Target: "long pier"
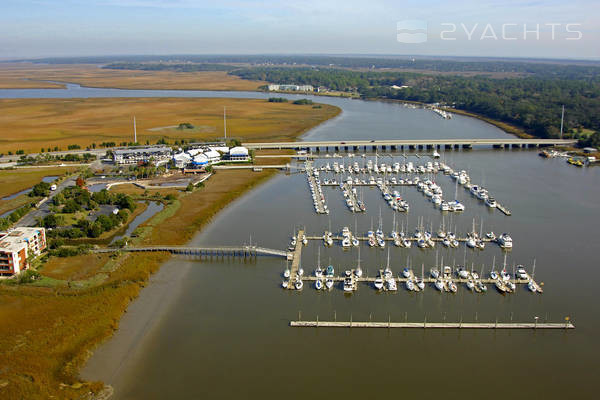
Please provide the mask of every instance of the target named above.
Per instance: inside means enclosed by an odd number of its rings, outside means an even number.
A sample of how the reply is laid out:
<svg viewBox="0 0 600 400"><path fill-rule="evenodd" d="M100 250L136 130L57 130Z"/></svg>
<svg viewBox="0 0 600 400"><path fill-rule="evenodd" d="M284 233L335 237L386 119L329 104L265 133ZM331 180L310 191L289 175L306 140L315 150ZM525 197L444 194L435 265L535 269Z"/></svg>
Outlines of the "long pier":
<svg viewBox="0 0 600 400"><path fill-rule="evenodd" d="M282 257L287 259L291 259L292 255L286 251L272 249L256 246L229 246L207 247L162 246L158 245L156 246L130 247L116 248L101 248L91 250L96 253L129 252L168 252L172 254L196 256L230 256L246 258L261 256L267 256Z"/></svg>
<svg viewBox="0 0 600 400"><path fill-rule="evenodd" d="M573 329L576 327L568 320L564 323L550 323L546 322L542 323L534 322L509 323L493 322L486 323L478 322L427 322L426 320L422 322L393 322L389 321L385 322L359 321L323 321L315 320L313 321L290 321L289 325L292 327L313 327L318 328L322 327L329 328L409 328L432 329L535 329Z"/></svg>
<svg viewBox="0 0 600 400"><path fill-rule="evenodd" d="M314 149L319 152L321 149L350 150L388 148L392 150L417 149L431 149L435 148L456 149L461 148L468 149L478 146L484 146L496 148L521 148L547 146L569 146L574 144L578 141L567 139L522 139L518 138L504 139L435 139L403 140L347 140L325 141L281 142L246 142L242 145L250 149L280 149L307 150Z"/></svg>
<svg viewBox="0 0 600 400"><path fill-rule="evenodd" d="M289 282L288 289L294 289L293 283L299 278L298 271L300 266L301 254L303 245L302 240L303 235L304 237L304 231L299 229L297 236L296 245L291 257L292 263L290 273L290 278Z"/></svg>

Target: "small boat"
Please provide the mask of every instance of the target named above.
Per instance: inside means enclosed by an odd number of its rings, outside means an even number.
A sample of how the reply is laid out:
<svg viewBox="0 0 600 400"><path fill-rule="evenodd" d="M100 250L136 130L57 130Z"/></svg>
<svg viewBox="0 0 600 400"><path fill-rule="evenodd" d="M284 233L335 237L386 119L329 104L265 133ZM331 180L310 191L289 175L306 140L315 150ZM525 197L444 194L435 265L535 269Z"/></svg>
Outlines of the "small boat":
<svg viewBox="0 0 600 400"><path fill-rule="evenodd" d="M490 276L492 279L496 280L498 279L498 275L496 271L491 271Z"/></svg>
<svg viewBox="0 0 600 400"><path fill-rule="evenodd" d="M329 277L333 277L334 273L334 267L331 265L329 265L326 269L326 276Z"/></svg>
<svg viewBox="0 0 600 400"><path fill-rule="evenodd" d="M502 233L497 239L497 241L500 246L501 247L506 249L511 248L513 247L513 243L512 239L509 234L505 233Z"/></svg>
<svg viewBox="0 0 600 400"><path fill-rule="evenodd" d="M361 268L359 264L355 270L354 269L354 273L358 278L362 277L363 273L362 269Z"/></svg>
<svg viewBox="0 0 600 400"><path fill-rule="evenodd" d="M351 293L354 289L354 285L353 281L351 277L346 277L344 280L343 288L344 292L349 293Z"/></svg>
<svg viewBox="0 0 600 400"><path fill-rule="evenodd" d="M443 280L438 279L437 281L436 279L435 285L436 289L440 290L438 291L443 291L444 289L444 285L442 281Z"/></svg>
<svg viewBox="0 0 600 400"><path fill-rule="evenodd" d="M474 237L469 237L467 240L466 244L469 248L473 248L477 247L477 243Z"/></svg>
<svg viewBox="0 0 600 400"><path fill-rule="evenodd" d="M417 287L421 290L424 290L425 286L423 279L419 278L416 279L416 283Z"/></svg>
<svg viewBox="0 0 600 400"><path fill-rule="evenodd" d="M506 288L501 280L496 280L495 283L495 285L498 291L503 294L506 293Z"/></svg>
<svg viewBox="0 0 600 400"><path fill-rule="evenodd" d="M318 290L322 290L323 288L323 283L321 279L319 279L315 281L315 288Z"/></svg>
<svg viewBox="0 0 600 400"><path fill-rule="evenodd" d="M409 278L410 276L410 269L409 267L405 267L402 272L402 273L405 278Z"/></svg>
<svg viewBox="0 0 600 400"><path fill-rule="evenodd" d="M327 280L326 278L325 285L328 290L332 288L334 284L334 283L333 279L328 278Z"/></svg>
<svg viewBox="0 0 600 400"><path fill-rule="evenodd" d="M303 281L301 279L297 279L295 282L294 287L295 285L296 290L302 290L303 286Z"/></svg>
<svg viewBox="0 0 600 400"><path fill-rule="evenodd" d="M433 154L432 155L433 158L435 159L440 158L440 154L436 151L434 150Z"/></svg>
<svg viewBox="0 0 600 400"><path fill-rule="evenodd" d="M406 286L407 290L412 291L416 290L415 289L415 286L412 280L411 281L410 279L406 281Z"/></svg>
<svg viewBox="0 0 600 400"><path fill-rule="evenodd" d="M282 283L282 288L287 289L289 285L289 281L288 280L284 280Z"/></svg>
<svg viewBox="0 0 600 400"><path fill-rule="evenodd" d="M485 201L485 203L488 207L492 208L496 208L497 206L497 204L496 200L492 197L488 197Z"/></svg>
<svg viewBox="0 0 600 400"><path fill-rule="evenodd" d="M283 275L286 279L290 277L291 273L289 269L287 267L284 271Z"/></svg>
<svg viewBox="0 0 600 400"><path fill-rule="evenodd" d="M450 292L455 293L457 292L457 286L453 281L449 281L448 284L448 288Z"/></svg>
<svg viewBox="0 0 600 400"><path fill-rule="evenodd" d="M298 274L299 276L303 276L304 272L303 268L301 267L299 267Z"/></svg>
<svg viewBox="0 0 600 400"><path fill-rule="evenodd" d="M348 237L344 237L342 241L342 246L343 248L347 248L351 246L351 242L349 238Z"/></svg>
<svg viewBox="0 0 600 400"><path fill-rule="evenodd" d="M359 240L355 237L354 236L352 240L352 244L354 247L358 247L360 243L359 244Z"/></svg>
<svg viewBox="0 0 600 400"><path fill-rule="evenodd" d="M475 286L475 285L474 281L469 279L466 283L467 288L470 290L474 290Z"/></svg>
<svg viewBox="0 0 600 400"><path fill-rule="evenodd" d="M510 281L506 282L506 284L512 293L513 292L516 290L516 286L514 282Z"/></svg>
<svg viewBox="0 0 600 400"><path fill-rule="evenodd" d="M385 242L382 238L378 238L377 241L378 246L383 248L384 246L385 248Z"/></svg>
<svg viewBox="0 0 600 400"><path fill-rule="evenodd" d="M529 290L534 293L537 292L537 288L533 280L530 280L527 285Z"/></svg>
<svg viewBox="0 0 600 400"><path fill-rule="evenodd" d="M412 244L412 242L407 239L404 239L402 243L405 248L410 248Z"/></svg>
<svg viewBox="0 0 600 400"><path fill-rule="evenodd" d="M438 269L436 268L432 268L430 272L432 278L436 279L439 278L440 274Z"/></svg>
<svg viewBox="0 0 600 400"><path fill-rule="evenodd" d="M396 279L390 278L386 280L387 290L390 291L396 291L397 289L397 284L395 280Z"/></svg>
<svg viewBox="0 0 600 400"><path fill-rule="evenodd" d="M451 243L449 239L448 238L444 238L442 242L442 244L446 247L450 247L451 245Z"/></svg>
<svg viewBox="0 0 600 400"><path fill-rule="evenodd" d="M487 286L481 282L478 282L477 285L478 289L483 292L486 292L487 290Z"/></svg>
<svg viewBox="0 0 600 400"><path fill-rule="evenodd" d="M457 271L457 275L461 278L465 279L468 277L469 273L464 267L459 267Z"/></svg>
<svg viewBox="0 0 600 400"><path fill-rule="evenodd" d="M486 233L486 238L490 240L495 240L496 238L496 237L493 231L491 232Z"/></svg>
<svg viewBox="0 0 600 400"><path fill-rule="evenodd" d="M384 283L383 279L381 277L377 277L374 282L374 287L378 290L382 290Z"/></svg>

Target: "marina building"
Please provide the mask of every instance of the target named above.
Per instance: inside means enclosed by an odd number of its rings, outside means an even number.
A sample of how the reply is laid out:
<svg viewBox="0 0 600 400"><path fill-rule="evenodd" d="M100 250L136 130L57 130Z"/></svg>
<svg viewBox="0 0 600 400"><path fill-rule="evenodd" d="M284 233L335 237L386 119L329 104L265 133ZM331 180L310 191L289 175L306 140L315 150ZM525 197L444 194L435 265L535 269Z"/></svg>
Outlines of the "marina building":
<svg viewBox="0 0 600 400"><path fill-rule="evenodd" d="M242 146L237 146L239 147L233 147L229 152L229 160L234 161L247 161L249 157L249 152L247 148Z"/></svg>
<svg viewBox="0 0 600 400"><path fill-rule="evenodd" d="M172 157L172 151L170 147L166 146L155 146L151 147L141 147L113 150L113 161L117 164L121 165L126 164L136 164L140 162L152 162L158 165L169 161Z"/></svg>
<svg viewBox="0 0 600 400"><path fill-rule="evenodd" d="M46 242L45 229L40 227L19 227L7 232L0 233L0 277L11 277L18 274L29 267L27 259L30 255L38 256L46 247Z"/></svg>

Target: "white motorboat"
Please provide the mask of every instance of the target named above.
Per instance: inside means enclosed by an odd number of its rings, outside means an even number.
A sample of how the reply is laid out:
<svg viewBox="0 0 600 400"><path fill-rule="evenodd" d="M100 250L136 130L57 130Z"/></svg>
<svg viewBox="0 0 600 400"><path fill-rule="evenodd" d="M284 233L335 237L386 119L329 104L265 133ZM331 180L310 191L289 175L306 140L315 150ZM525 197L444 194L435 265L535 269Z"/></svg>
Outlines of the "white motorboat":
<svg viewBox="0 0 600 400"><path fill-rule="evenodd" d="M475 248L477 245L476 241L474 237L469 237L467 240L466 245L470 248Z"/></svg>
<svg viewBox="0 0 600 400"><path fill-rule="evenodd" d="M434 150L433 154L432 155L433 158L436 159L441 157L439 153L438 152Z"/></svg>
<svg viewBox="0 0 600 400"><path fill-rule="evenodd" d="M286 279L290 277L291 273L289 269L287 267L284 271L283 275Z"/></svg>
<svg viewBox="0 0 600 400"><path fill-rule="evenodd" d="M346 277L344 280L343 288L344 292L349 293L351 293L354 289L354 285L353 281L351 277Z"/></svg>
<svg viewBox="0 0 600 400"><path fill-rule="evenodd" d="M382 278L381 277L377 277L374 282L374 287L378 290L382 290L383 288L384 282Z"/></svg>
<svg viewBox="0 0 600 400"><path fill-rule="evenodd" d="M334 284L334 283L333 279L328 278L325 282L325 286L328 290L332 288Z"/></svg>
<svg viewBox="0 0 600 400"><path fill-rule="evenodd" d="M386 280L387 290L390 291L396 291L397 289L397 284L395 280L396 279L390 278Z"/></svg>
<svg viewBox="0 0 600 400"><path fill-rule="evenodd" d="M424 290L425 286L423 279L417 278L416 280L416 284L417 286L420 290Z"/></svg>
<svg viewBox="0 0 600 400"><path fill-rule="evenodd" d="M342 246L343 248L347 248L351 246L351 242L349 238L348 237L344 237L342 241Z"/></svg>
<svg viewBox="0 0 600 400"><path fill-rule="evenodd" d="M497 241L500 246L501 247L506 249L511 248L513 247L513 243L512 239L509 234L505 233L502 233L497 239Z"/></svg>
<svg viewBox="0 0 600 400"><path fill-rule="evenodd" d="M537 289L536 285L535 285L533 280L530 280L527 285L530 291L535 293L537 290Z"/></svg>
<svg viewBox="0 0 600 400"><path fill-rule="evenodd" d="M496 236L493 231L486 233L486 238L490 240L496 240Z"/></svg>
<svg viewBox="0 0 600 400"><path fill-rule="evenodd" d="M469 279L466 283L467 288L470 290L474 290L475 286L475 285L474 281L470 280Z"/></svg>
<svg viewBox="0 0 600 400"><path fill-rule="evenodd" d="M492 197L487 197L486 201L485 199L485 203L488 207L492 208L496 208L497 207L497 203L495 199Z"/></svg>
<svg viewBox="0 0 600 400"><path fill-rule="evenodd" d="M404 239L402 243L405 248L410 248L412 244L412 242L407 239Z"/></svg>
<svg viewBox="0 0 600 400"><path fill-rule="evenodd" d="M449 239L448 238L444 238L442 242L442 244L446 247L450 247L451 245L451 243Z"/></svg>
<svg viewBox="0 0 600 400"><path fill-rule="evenodd" d="M415 289L415 286L412 280L410 280L410 279L405 282L407 290L412 291L416 290Z"/></svg>

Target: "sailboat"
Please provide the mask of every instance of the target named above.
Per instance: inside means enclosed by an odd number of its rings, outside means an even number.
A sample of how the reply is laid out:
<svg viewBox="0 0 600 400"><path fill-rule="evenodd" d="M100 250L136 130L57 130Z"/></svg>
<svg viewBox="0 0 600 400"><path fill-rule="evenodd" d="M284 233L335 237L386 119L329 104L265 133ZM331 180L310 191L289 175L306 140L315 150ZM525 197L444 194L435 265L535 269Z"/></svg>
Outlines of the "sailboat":
<svg viewBox="0 0 600 400"><path fill-rule="evenodd" d="M360 266L360 246L358 249L358 255L357 266L355 270L354 269L354 273L358 278L362 277L363 273L363 272Z"/></svg>
<svg viewBox="0 0 600 400"><path fill-rule="evenodd" d="M323 273L323 271L320 264L320 248L318 248L318 263L317 267L315 271L315 276L319 278L322 277Z"/></svg>
<svg viewBox="0 0 600 400"><path fill-rule="evenodd" d="M424 264L422 264L422 274L421 278L417 278L416 280L416 284L417 286L420 290L424 290L425 286L424 279Z"/></svg>

